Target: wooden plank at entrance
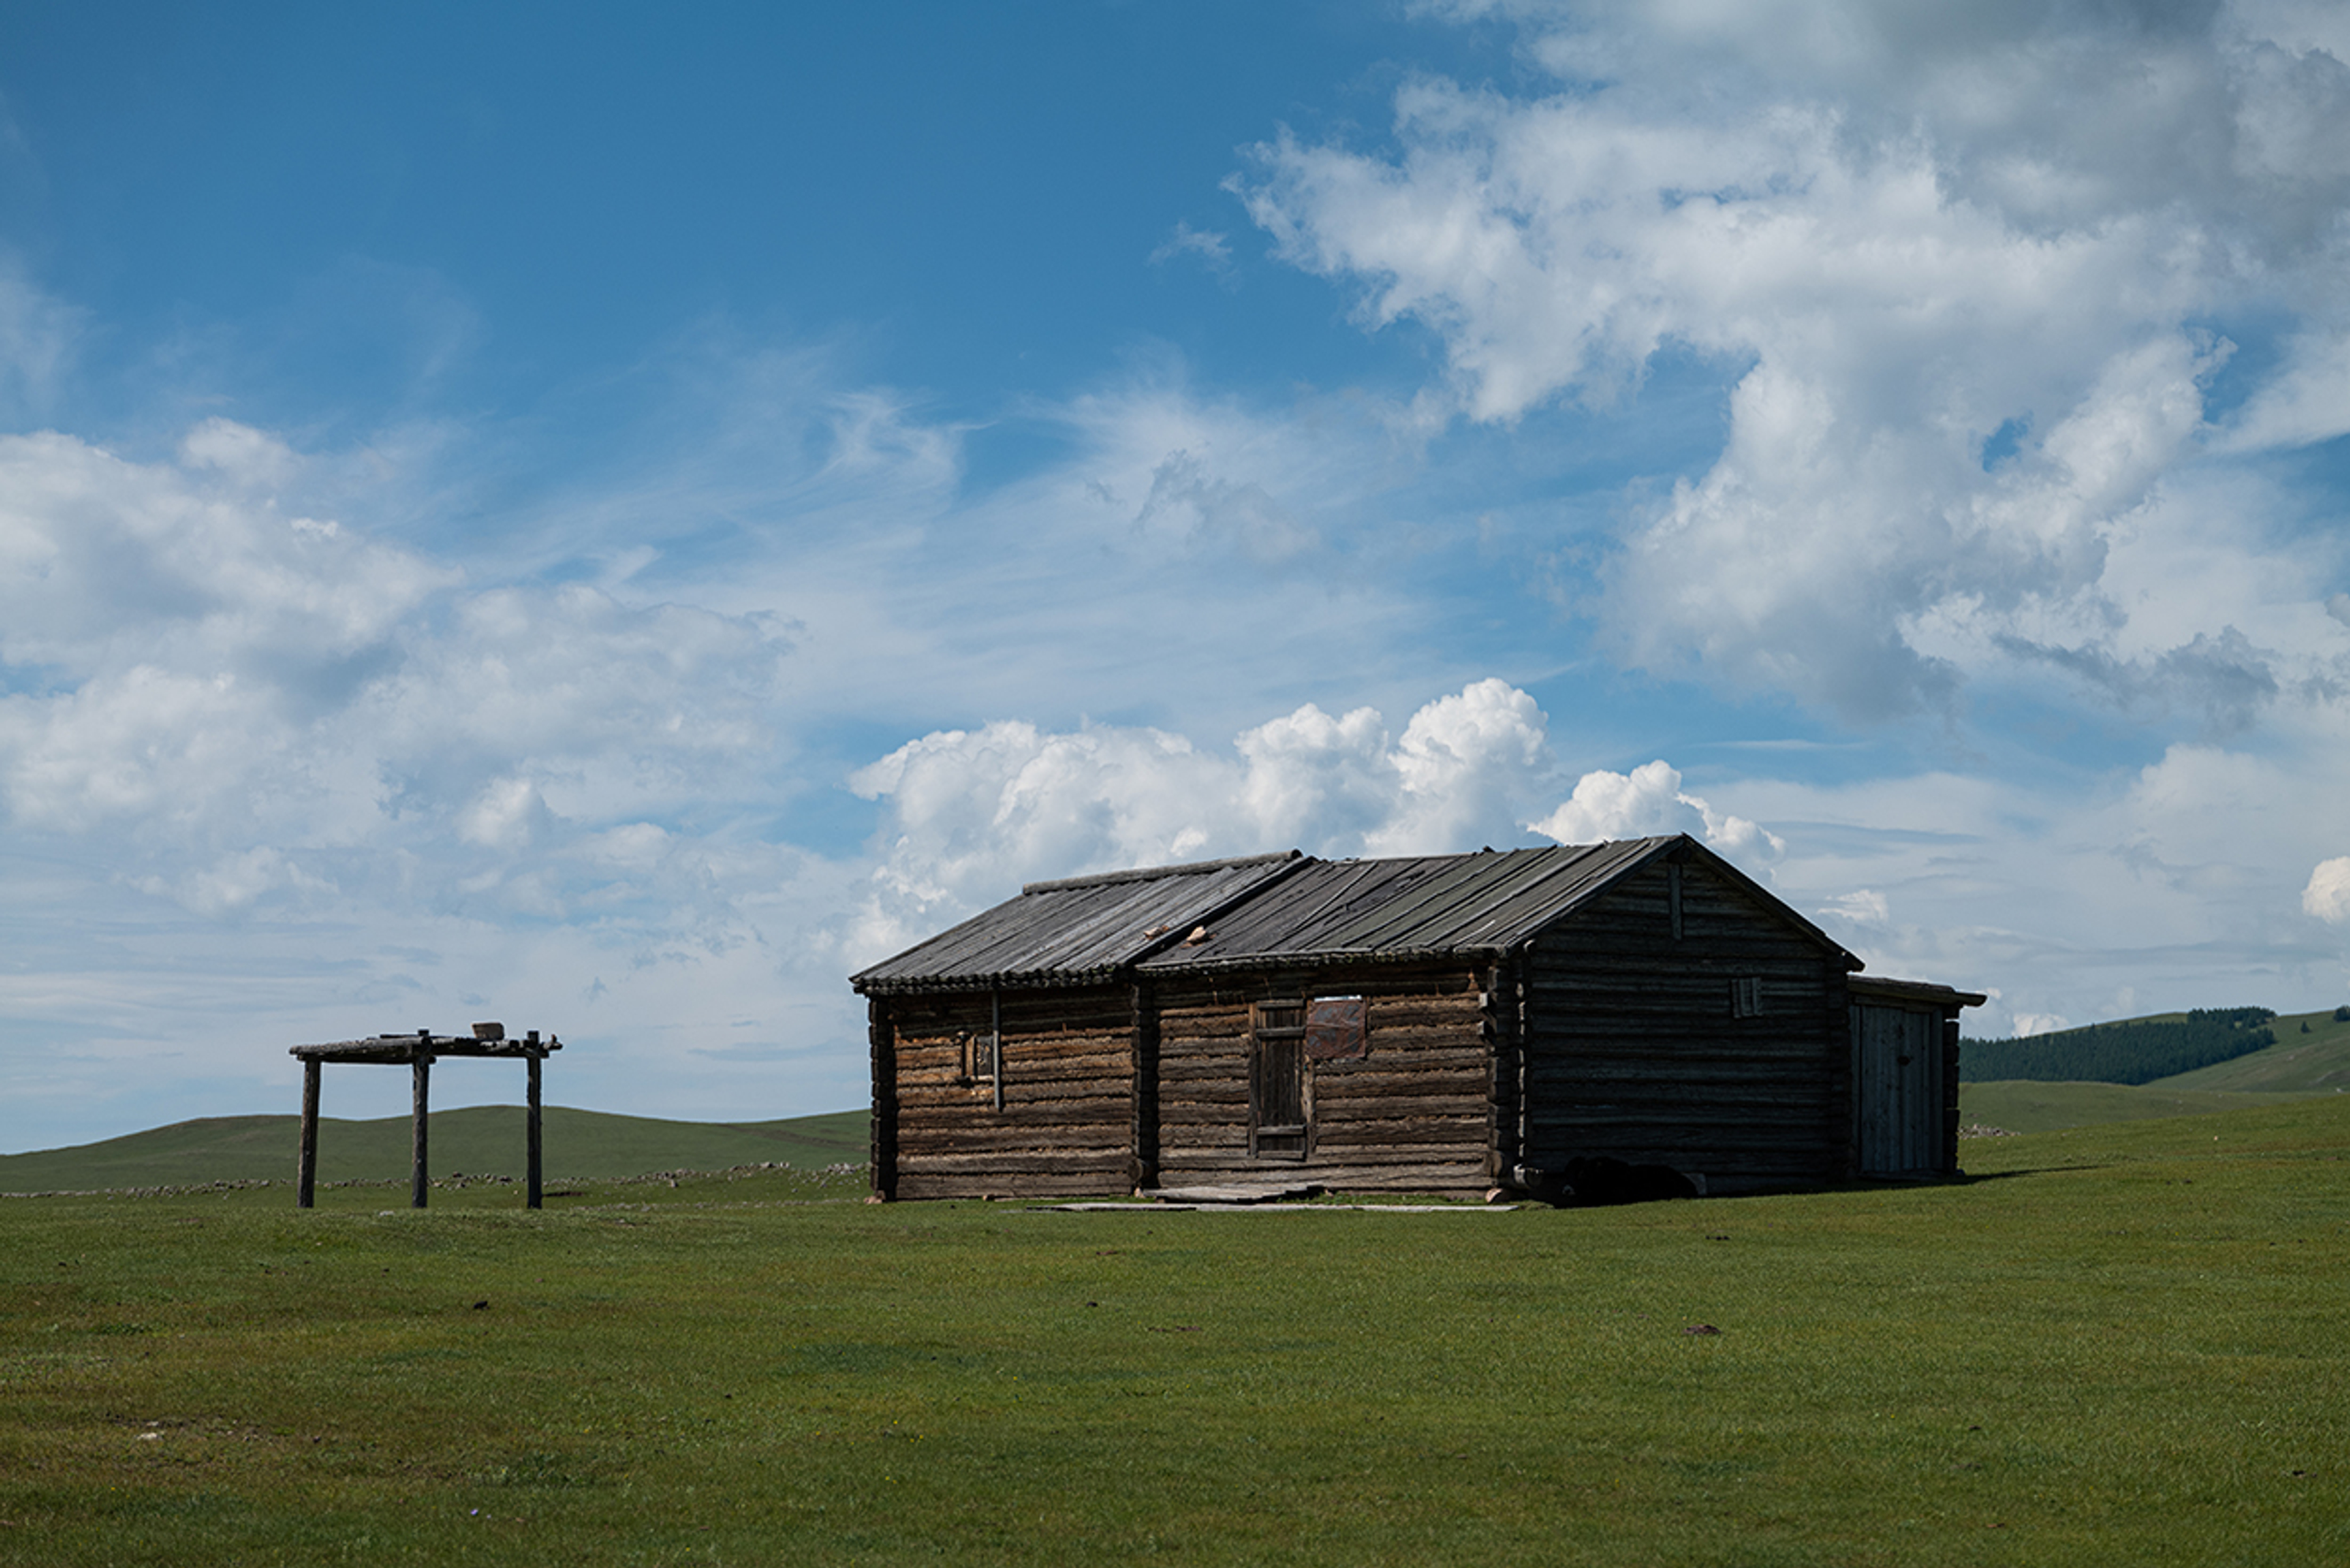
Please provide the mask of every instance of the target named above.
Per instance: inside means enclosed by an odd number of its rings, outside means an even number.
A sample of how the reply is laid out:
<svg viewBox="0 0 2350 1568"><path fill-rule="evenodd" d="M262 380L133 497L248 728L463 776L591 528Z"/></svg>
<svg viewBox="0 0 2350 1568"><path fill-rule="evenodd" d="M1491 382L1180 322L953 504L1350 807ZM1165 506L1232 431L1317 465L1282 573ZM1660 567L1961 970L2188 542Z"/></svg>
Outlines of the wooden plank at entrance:
<svg viewBox="0 0 2350 1568"><path fill-rule="evenodd" d="M534 1054L527 1060L527 1113L526 1141L527 1186L526 1206L533 1210L543 1207L542 1176L541 1056Z"/></svg>
<svg viewBox="0 0 2350 1568"><path fill-rule="evenodd" d="M428 1157L428 1117L430 1055L419 1054L412 1063L412 1155L411 1207L421 1210L426 1208L429 1194Z"/></svg>

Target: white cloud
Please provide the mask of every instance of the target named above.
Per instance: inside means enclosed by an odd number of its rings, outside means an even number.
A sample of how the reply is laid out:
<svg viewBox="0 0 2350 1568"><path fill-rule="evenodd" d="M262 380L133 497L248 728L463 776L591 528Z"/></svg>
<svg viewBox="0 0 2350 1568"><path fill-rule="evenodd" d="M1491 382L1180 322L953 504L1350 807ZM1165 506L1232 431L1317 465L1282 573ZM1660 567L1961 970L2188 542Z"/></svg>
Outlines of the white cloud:
<svg viewBox="0 0 2350 1568"><path fill-rule="evenodd" d="M1315 536L1260 483L1218 477L1187 448L1170 452L1152 472L1149 490L1135 517L1136 527L1146 531L1227 537L1237 542L1247 556L1263 562L1279 561L1296 555L1316 543Z"/></svg>
<svg viewBox="0 0 2350 1568"><path fill-rule="evenodd" d="M214 420L190 434L178 464L135 464L61 433L0 437L0 660L55 668L70 677L124 671L139 664L255 673L292 686L381 646L393 628L455 576L412 555L307 517L281 514L275 495L298 461L274 437Z"/></svg>
<svg viewBox="0 0 2350 1568"><path fill-rule="evenodd" d="M1219 231L1197 229L1180 220L1166 240L1154 249L1146 259L1155 266L1187 254L1195 257L1212 273L1220 276L1228 275L1232 269L1232 253L1228 235Z"/></svg>
<svg viewBox="0 0 2350 1568"><path fill-rule="evenodd" d="M1891 924L1890 903L1882 893L1867 888L1860 888L1835 898L1820 911L1825 915L1865 927L1884 928Z"/></svg>
<svg viewBox="0 0 2350 1568"><path fill-rule="evenodd" d="M1700 836L1722 852L1742 858L1769 859L1785 852L1785 841L1744 817L1716 811L1705 799L1681 790L1681 774L1660 759L1625 774L1598 770L1583 774L1568 799L1544 819L1532 825L1534 831L1562 843L1576 844L1680 833Z"/></svg>
<svg viewBox="0 0 2350 1568"><path fill-rule="evenodd" d="M2183 742L2139 770L2092 784L2064 774L2038 783L1945 773L1911 774L1832 785L1752 777L1739 783L1742 807L1785 828L1790 847L1772 867L1773 889L1822 920L1877 973L1927 979L1999 994L1966 1020L1970 1033L2011 1033L2029 1014L2098 1020L2177 1008L2261 1003L2282 1010L2318 1006L2339 992L2345 974L2341 949L2308 919L2326 906L2327 879L2311 873L2305 846L2335 831L2340 807L2330 780L2350 764L2350 743L2336 726L2265 741L2254 751Z"/></svg>
<svg viewBox="0 0 2350 1568"><path fill-rule="evenodd" d="M2306 913L2332 924L2350 923L2350 856L2322 860L2314 867L2302 895L2302 907Z"/></svg>
<svg viewBox="0 0 2350 1568"><path fill-rule="evenodd" d="M1246 205L1294 265L1357 285L1367 324L1419 323L1443 345L1451 405L1472 420L1508 422L1558 399L1604 406L1631 396L1668 348L1707 358L1730 379L1728 439L1710 464L1635 514L1596 592L1575 599L1629 662L1751 691L1788 691L1863 721L1952 703L1965 678L2050 659L2089 677L2078 690L2103 701L2207 711L2214 649L2235 622L2199 601L2180 556L2150 605L2116 579L2124 551L2155 566L2172 536L2141 524L2205 458L2209 387L2233 348L2209 323L2286 314L2283 365L2260 372L2227 440L2240 451L2350 429L2339 376L2350 173L2350 68L2319 45L2339 32L2289 6L2169 16L2036 7L1931 11L1885 4L1713 5L1456 5L1454 13L1511 15L1561 90L1520 98L1420 78L1399 91L1391 155L1284 140L1259 149ZM2240 556L2279 546L2221 510L2205 518ZM2290 648L2246 673L2290 687L2313 650ZM2125 657L2139 622L2165 623L2169 641ZM2221 731L2263 693L2221 696ZM2134 657L2126 682L2094 672Z"/></svg>
<svg viewBox="0 0 2350 1568"><path fill-rule="evenodd" d="M203 815L218 797L284 761L286 734L271 715L265 694L240 686L232 675L184 675L141 663L116 675L100 675L68 693L45 697L13 695L0 701L0 771L11 813L23 824L79 831L120 818L156 815L182 822Z"/></svg>
<svg viewBox="0 0 2350 1568"><path fill-rule="evenodd" d="M1021 721L931 733L858 773L854 786L885 807L872 892L847 941L856 962L879 958L1004 897L1025 881L1118 867L1300 848L1327 857L1451 853L1524 843L1527 833L1574 842L1687 831L1749 861L1784 852L1780 837L1679 790L1679 774L1660 761L1627 774L1586 774L1568 801L1532 822L1560 787L1545 717L1529 694L1490 677L1421 705L1397 737L1369 707L1334 717L1311 703L1241 732L1226 753L1159 730L1098 726L1056 734Z"/></svg>
<svg viewBox="0 0 2350 1568"><path fill-rule="evenodd" d="M309 875L275 848L260 846L221 857L211 865L192 869L173 882L159 877L141 877L137 884L143 892L172 899L198 915L213 918L233 915L250 907L265 896L290 888L312 894L330 893L328 885Z"/></svg>
<svg viewBox="0 0 2350 1568"><path fill-rule="evenodd" d="M521 847L528 843L535 831L551 816L536 786L525 778L507 777L493 780L458 817L459 835L467 842L487 847Z"/></svg>
<svg viewBox="0 0 2350 1568"><path fill-rule="evenodd" d="M0 657L11 688L0 699L0 804L21 826L74 833L118 824L157 862L145 878L176 887L220 855L301 845L523 847L561 815L585 824L767 791L756 773L774 753L773 705L789 640L772 618L660 603L626 604L585 585L463 590L456 572L331 520L285 514L279 497L299 487L307 461L265 433L213 420L190 433L173 463L131 463L63 435L0 438Z"/></svg>
<svg viewBox="0 0 2350 1568"><path fill-rule="evenodd" d="M1374 854L1450 853L1471 848L1471 840L1498 830L1515 834L1517 805L1540 790L1553 768L1546 742L1546 719L1530 696L1490 677L1422 707L1410 720L1392 758L1400 791L1390 820L1365 836L1366 847Z"/></svg>
<svg viewBox="0 0 2350 1568"><path fill-rule="evenodd" d="M691 1115L763 1095L775 1114L854 1103L823 1049L856 1050L855 1004L845 985L875 864L854 857L863 821L831 794L869 733L921 732L902 714L1001 711L1042 693L1059 714L1176 685L1199 712L1295 711L1232 752L1185 760L1188 741L1129 724L1036 735L973 821L918 796L962 785L910 762L899 806L948 843L887 862L924 894L993 900L1003 866L1186 857L1227 820L1129 781L1193 777L1203 798L1240 778L1240 819L1318 848L1454 826L1461 800L1430 800L1407 822L1402 767L1482 801L1479 702L1393 741L1371 709L1327 720L1297 701L1295 670L1324 661L1377 690L1430 664L1387 644L1419 613L1356 568L1363 536L1326 545L1325 527L1380 491L1376 426L1341 409L1302 417L1191 393L1170 364L1030 416L1067 440L1065 459L992 490L962 489L962 434L886 391L844 391L789 355L734 364L695 441L559 493L481 542L449 529L451 453L412 431L352 451L307 452L266 431L207 420L159 455L129 457L65 433L0 437L0 835L46 876L16 875L1 909L26 969L0 987L12 1041L55 1062L66 1043L185 1058L151 1081L179 1085L177 1108L242 1109L293 1039L525 1010L619 1054ZM0 1103L98 1132L122 1130L114 1086L5 1067ZM724 1043L747 1023L794 1043L745 1090ZM606 1105L640 1101L617 1066ZM742 531L711 545L711 516Z"/></svg>
<svg viewBox="0 0 2350 1568"><path fill-rule="evenodd" d="M1450 852L1517 840L1525 802L1539 795L1553 773L1543 715L1530 697L1495 679L1426 703L1394 738L1377 711L1364 707L1335 718L1311 703L1241 733L1229 753L1201 750L1182 735L1105 725L1055 734L1022 722L999 722L974 732L940 732L909 743L856 774L855 787L886 805L881 867L856 941L865 957L878 957L1037 877L1300 847L1329 857Z"/></svg>
<svg viewBox="0 0 2350 1568"><path fill-rule="evenodd" d="M768 794L776 682L790 645L773 618L659 603L626 604L585 585L465 589L455 571L336 521L292 512L283 500L305 487L313 462L267 434L215 419L191 431L171 462L131 462L57 433L0 439L0 803L17 829L70 835L110 831L130 882L212 915L334 882L382 894L396 854L403 898L500 887L545 912L564 906L567 840L618 821ZM479 850L540 854L536 870L482 881ZM296 877L292 866L335 867Z"/></svg>

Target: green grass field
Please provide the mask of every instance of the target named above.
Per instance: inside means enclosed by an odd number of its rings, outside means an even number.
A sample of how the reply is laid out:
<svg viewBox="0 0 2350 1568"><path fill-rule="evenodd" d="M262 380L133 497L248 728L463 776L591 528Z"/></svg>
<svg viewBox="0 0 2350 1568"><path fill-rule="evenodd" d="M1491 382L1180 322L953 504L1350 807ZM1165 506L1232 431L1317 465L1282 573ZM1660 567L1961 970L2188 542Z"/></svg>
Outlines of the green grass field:
<svg viewBox="0 0 2350 1568"><path fill-rule="evenodd" d="M2096 1083L2011 1081L1960 1085L1961 1126L1986 1126L2015 1133L2035 1133L2116 1122L2205 1115L2276 1105L2311 1097L2311 1092L2255 1093L2169 1088L2166 1084L2134 1086Z"/></svg>
<svg viewBox="0 0 2350 1568"><path fill-rule="evenodd" d="M597 1185L532 1215L499 1189L452 1190L420 1214L372 1189L333 1189L305 1214L279 1189L0 1202L0 1563L1077 1563L1778 1564L2328 1563L2350 1560L2350 1096L2245 1112L1969 1142L1967 1182L1594 1210L1068 1214L1013 1205L826 1203L820 1179L781 1170L679 1184Z"/></svg>
<svg viewBox="0 0 2350 1568"><path fill-rule="evenodd" d="M868 1115L863 1110L760 1123L709 1124L628 1116L549 1106L543 1112L543 1155L547 1179L610 1178L675 1169L714 1170L772 1161L810 1169L868 1158ZM200 1119L89 1145L0 1157L0 1192L36 1192L293 1179L299 1118L282 1115ZM428 1137L432 1175L520 1178L525 1172L525 1113L521 1106L479 1106L431 1113ZM409 1117L360 1121L321 1118L319 1150L321 1181L378 1180L405 1183L409 1179L411 1129Z"/></svg>

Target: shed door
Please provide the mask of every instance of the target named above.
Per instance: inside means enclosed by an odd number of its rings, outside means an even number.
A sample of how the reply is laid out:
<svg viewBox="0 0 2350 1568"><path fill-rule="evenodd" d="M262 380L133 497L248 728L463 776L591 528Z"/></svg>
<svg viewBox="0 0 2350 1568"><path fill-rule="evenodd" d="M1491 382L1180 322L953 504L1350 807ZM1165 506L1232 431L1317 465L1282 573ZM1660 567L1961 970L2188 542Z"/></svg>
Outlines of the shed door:
<svg viewBox="0 0 2350 1568"><path fill-rule="evenodd" d="M1854 1005L1851 1015L1857 1058L1856 1065L1857 1154L1860 1175L1866 1177L1915 1177L1937 1174L1941 1164L1942 1023L1939 1014L1877 1005Z"/></svg>
<svg viewBox="0 0 2350 1568"><path fill-rule="evenodd" d="M1255 1157L1304 1160L1307 1150L1309 1107L1305 1066L1305 1007L1302 1002L1259 1003L1253 1009L1251 1074L1251 1154Z"/></svg>

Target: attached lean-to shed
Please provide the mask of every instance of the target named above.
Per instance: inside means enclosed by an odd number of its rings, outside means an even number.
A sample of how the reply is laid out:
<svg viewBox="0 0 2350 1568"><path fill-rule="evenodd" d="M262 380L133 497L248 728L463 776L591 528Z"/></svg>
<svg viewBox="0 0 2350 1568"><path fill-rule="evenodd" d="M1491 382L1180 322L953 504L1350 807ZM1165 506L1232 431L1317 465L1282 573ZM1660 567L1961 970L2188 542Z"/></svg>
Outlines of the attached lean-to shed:
<svg viewBox="0 0 2350 1568"><path fill-rule="evenodd" d="M1291 854L1032 884L1018 897L853 978L868 1001L873 1067L875 1189L885 1198L1073 1194L1193 1184L1315 1183L1326 1188L1471 1193L1499 1184L1553 1190L1579 1160L1669 1167L1716 1192L1955 1169L1955 1012L1983 998L1933 986L1852 981L1860 961L1717 855L1686 836L1496 853L1332 862ZM1935 1061L1923 1068L1897 1047L1864 1064L1856 1043L1910 1027L1864 1023L1880 1007L1937 1020ZM1936 1129L1929 1158L1914 1129Z"/></svg>

